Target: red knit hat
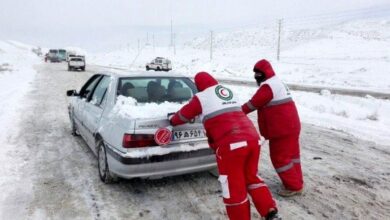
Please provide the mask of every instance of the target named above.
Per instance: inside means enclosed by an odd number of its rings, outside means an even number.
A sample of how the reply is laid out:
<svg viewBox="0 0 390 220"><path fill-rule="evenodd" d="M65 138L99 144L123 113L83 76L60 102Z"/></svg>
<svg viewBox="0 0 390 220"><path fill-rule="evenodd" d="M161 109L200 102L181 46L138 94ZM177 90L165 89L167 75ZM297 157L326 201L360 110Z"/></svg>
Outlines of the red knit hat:
<svg viewBox="0 0 390 220"><path fill-rule="evenodd" d="M275 73L271 65L267 60L263 59L259 61L255 64L253 71L256 72L263 72L265 76L266 79L268 79L275 75Z"/></svg>
<svg viewBox="0 0 390 220"><path fill-rule="evenodd" d="M218 84L218 81L208 73L206 72L200 72L195 75L195 83L197 87L198 91L202 91L208 88Z"/></svg>

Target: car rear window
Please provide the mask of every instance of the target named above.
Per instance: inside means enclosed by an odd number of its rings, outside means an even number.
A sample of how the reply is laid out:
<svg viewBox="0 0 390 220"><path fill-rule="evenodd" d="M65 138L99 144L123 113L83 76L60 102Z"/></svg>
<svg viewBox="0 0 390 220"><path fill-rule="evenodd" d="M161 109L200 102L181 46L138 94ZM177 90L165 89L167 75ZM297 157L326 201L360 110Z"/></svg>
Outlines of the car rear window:
<svg viewBox="0 0 390 220"><path fill-rule="evenodd" d="M165 101L172 102L179 102L179 103L187 101L196 93L196 88L194 84L190 79L183 77L182 78L178 77L125 77L119 79L118 90L118 94L127 97L132 97L141 103L152 102L160 103Z"/></svg>
<svg viewBox="0 0 390 220"><path fill-rule="evenodd" d="M71 61L84 61L80 58L72 58Z"/></svg>

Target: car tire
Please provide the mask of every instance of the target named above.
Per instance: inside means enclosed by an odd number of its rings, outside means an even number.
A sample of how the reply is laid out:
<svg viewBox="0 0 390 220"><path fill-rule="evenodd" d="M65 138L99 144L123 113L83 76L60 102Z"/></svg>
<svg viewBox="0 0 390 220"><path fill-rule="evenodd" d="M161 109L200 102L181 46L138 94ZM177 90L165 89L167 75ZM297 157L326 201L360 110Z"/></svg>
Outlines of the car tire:
<svg viewBox="0 0 390 220"><path fill-rule="evenodd" d="M82 67L81 70L84 71L85 71L85 67Z"/></svg>
<svg viewBox="0 0 390 220"><path fill-rule="evenodd" d="M97 145L98 149L97 148L98 170L99 176L102 181L107 184L112 183L117 181L118 180L111 175L107 161L107 157L106 148L103 141L101 140L100 140Z"/></svg>
<svg viewBox="0 0 390 220"><path fill-rule="evenodd" d="M157 66L156 71L160 71L160 67L158 67Z"/></svg>
<svg viewBox="0 0 390 220"><path fill-rule="evenodd" d="M149 66L146 66L146 71L149 71L150 70Z"/></svg>

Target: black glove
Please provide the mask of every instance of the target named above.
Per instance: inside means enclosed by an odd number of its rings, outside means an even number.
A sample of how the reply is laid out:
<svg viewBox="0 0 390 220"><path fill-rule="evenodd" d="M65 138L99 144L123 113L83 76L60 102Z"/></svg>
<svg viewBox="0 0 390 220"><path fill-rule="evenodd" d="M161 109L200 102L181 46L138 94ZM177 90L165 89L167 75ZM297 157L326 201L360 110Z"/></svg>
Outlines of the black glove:
<svg viewBox="0 0 390 220"><path fill-rule="evenodd" d="M175 113L169 113L168 112L167 117L171 125L171 120L173 117Z"/></svg>

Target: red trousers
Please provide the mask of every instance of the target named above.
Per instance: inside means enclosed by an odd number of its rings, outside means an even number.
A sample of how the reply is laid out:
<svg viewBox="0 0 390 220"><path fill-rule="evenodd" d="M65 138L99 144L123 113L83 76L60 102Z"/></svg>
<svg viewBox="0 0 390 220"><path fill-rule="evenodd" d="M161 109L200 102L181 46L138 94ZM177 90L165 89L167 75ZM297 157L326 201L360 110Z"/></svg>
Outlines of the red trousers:
<svg viewBox="0 0 390 220"><path fill-rule="evenodd" d="M248 192L251 197L254 204L257 210L262 217L266 216L271 208L276 209L276 204L267 186L258 175L258 166L260 151L260 146L258 141L245 141L217 147L216 154L218 167L220 176L218 177L222 187L223 200L226 206L227 214L231 220L246 220L250 219L250 204L248 198Z"/></svg>
<svg viewBox="0 0 390 220"><path fill-rule="evenodd" d="M283 184L286 189L294 191L301 190L303 187L303 177L301 167L300 158L299 135L292 135L280 138L274 138L269 140L270 152L271 161Z"/></svg>

